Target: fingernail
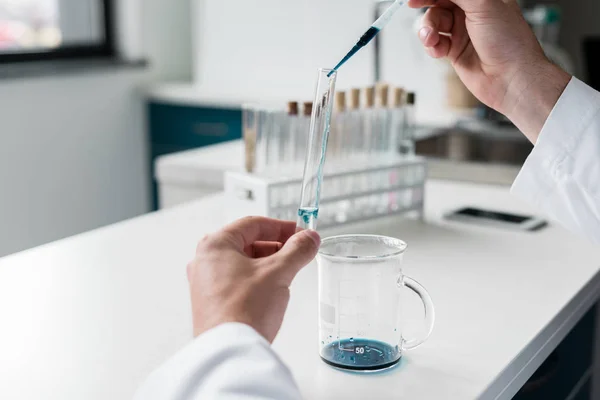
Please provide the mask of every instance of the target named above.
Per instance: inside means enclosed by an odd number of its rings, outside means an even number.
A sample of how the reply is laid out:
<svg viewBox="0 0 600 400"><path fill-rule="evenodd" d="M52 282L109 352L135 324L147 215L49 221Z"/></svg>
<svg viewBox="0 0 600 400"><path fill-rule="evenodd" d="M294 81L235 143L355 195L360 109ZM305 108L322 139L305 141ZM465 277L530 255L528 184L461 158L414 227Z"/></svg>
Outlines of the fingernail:
<svg viewBox="0 0 600 400"><path fill-rule="evenodd" d="M431 33L432 31L433 30L429 27L422 27L419 32L419 36L422 41L425 41Z"/></svg>
<svg viewBox="0 0 600 400"><path fill-rule="evenodd" d="M311 238L318 248L320 246L321 240L320 236L316 231L312 230L304 230L305 234Z"/></svg>

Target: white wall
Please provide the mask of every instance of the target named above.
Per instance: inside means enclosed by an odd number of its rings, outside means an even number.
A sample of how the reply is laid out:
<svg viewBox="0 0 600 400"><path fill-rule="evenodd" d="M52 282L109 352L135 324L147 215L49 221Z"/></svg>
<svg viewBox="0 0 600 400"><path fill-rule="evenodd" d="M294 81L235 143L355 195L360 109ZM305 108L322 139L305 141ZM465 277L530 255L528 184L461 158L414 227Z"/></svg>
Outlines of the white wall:
<svg viewBox="0 0 600 400"><path fill-rule="evenodd" d="M148 151L144 105L144 87L157 80L189 80L192 68L189 1L167 2L160 0L119 0L117 5L119 49L125 58L134 59L145 56L151 64L147 69L110 68L105 70L76 73L71 76L49 76L0 81L0 256L109 224L147 212L150 206Z"/></svg>
<svg viewBox="0 0 600 400"><path fill-rule="evenodd" d="M69 77L7 81L0 81L0 207L0 256L134 216L146 212L149 208L147 179L146 144L144 138L142 100L136 92L142 72L124 71Z"/></svg>
<svg viewBox="0 0 600 400"><path fill-rule="evenodd" d="M334 66L373 22L373 0L305 0L301 1L255 0L227 2L220 0L199 0L195 12L199 40L194 44L200 61L196 65L196 82L201 85L202 92L219 97L247 98L312 99L317 68ZM419 43L414 25L419 12L404 7L381 34L384 57L383 79L419 93L421 103L433 109L445 101L444 65L427 57ZM338 88L362 87L374 83L373 46L371 45L359 53L339 71Z"/></svg>
<svg viewBox="0 0 600 400"><path fill-rule="evenodd" d="M152 60L151 69L152 76L156 79L162 81L176 81L191 82L193 74L192 23L191 0L166 1L162 0L135 0L140 2L141 10L141 25L143 42L142 46L144 55Z"/></svg>

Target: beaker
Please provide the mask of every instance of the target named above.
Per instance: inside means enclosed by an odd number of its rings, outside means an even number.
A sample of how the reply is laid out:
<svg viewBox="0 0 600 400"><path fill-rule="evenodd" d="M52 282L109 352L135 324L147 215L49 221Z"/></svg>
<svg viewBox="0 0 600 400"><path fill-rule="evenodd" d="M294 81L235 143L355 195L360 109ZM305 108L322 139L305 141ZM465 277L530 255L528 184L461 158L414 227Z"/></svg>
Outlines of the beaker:
<svg viewBox="0 0 600 400"><path fill-rule="evenodd" d="M434 323L434 309L432 301L426 290L418 282L402 274L402 260L407 245L399 239L373 235L347 235L327 238L323 240L317 257L319 282L319 337L320 355L323 361L335 367L359 371L369 371L385 369L396 365L400 360L404 351L412 349L423 343L430 336ZM421 299L425 308L424 331L422 337L408 340L403 337L402 292L405 287L415 292Z"/></svg>

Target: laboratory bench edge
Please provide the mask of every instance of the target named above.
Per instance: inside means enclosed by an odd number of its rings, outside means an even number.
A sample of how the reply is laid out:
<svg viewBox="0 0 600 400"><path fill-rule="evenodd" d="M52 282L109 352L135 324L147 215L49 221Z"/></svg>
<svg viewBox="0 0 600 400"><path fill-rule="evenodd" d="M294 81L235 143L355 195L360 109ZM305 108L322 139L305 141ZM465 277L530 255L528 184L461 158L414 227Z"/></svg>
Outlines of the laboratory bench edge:
<svg viewBox="0 0 600 400"><path fill-rule="evenodd" d="M242 138L242 109L233 105L222 106L212 105L185 104L166 101L150 97L147 102L147 113L150 147L150 165L152 189L152 210L158 210L158 188L155 178L155 162L158 157L165 155L207 146Z"/></svg>
<svg viewBox="0 0 600 400"><path fill-rule="evenodd" d="M158 188L155 178L155 160L160 156L203 147L232 140L240 139L242 135L242 109L233 105L188 104L149 98L147 104L147 113L149 124L153 197L153 208L158 210ZM585 315L513 399L519 400L592 400L592 377L597 306L593 306Z"/></svg>

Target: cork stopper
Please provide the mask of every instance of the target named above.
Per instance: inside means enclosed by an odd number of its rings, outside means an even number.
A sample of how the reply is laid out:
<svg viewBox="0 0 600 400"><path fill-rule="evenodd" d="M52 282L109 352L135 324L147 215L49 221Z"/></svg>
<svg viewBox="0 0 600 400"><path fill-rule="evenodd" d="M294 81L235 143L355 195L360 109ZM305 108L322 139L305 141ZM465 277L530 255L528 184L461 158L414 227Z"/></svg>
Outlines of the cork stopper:
<svg viewBox="0 0 600 400"><path fill-rule="evenodd" d="M310 117L312 115L313 103L314 102L304 102L303 107L304 105L303 115L306 116Z"/></svg>
<svg viewBox="0 0 600 400"><path fill-rule="evenodd" d="M375 103L375 91L374 87L368 87L364 89L365 95L365 99L366 103L365 104L367 108L373 108Z"/></svg>
<svg viewBox="0 0 600 400"><path fill-rule="evenodd" d="M344 112L346 109L346 93L344 92L337 92L335 95L335 108L336 112Z"/></svg>
<svg viewBox="0 0 600 400"><path fill-rule="evenodd" d="M360 89L356 88L351 90L350 95L350 109L354 110L358 110L360 107Z"/></svg>
<svg viewBox="0 0 600 400"><path fill-rule="evenodd" d="M297 116L299 113L299 106L298 102L292 101L294 102L288 102L287 108L288 114L288 115L293 116Z"/></svg>
<svg viewBox="0 0 600 400"><path fill-rule="evenodd" d="M408 94L407 92L406 103L409 105L415 105L416 99L416 94L413 92L409 92Z"/></svg>
<svg viewBox="0 0 600 400"><path fill-rule="evenodd" d="M387 84L381 83L376 86L376 98L377 106L382 107L388 107L389 103L389 85Z"/></svg>
<svg viewBox="0 0 600 400"><path fill-rule="evenodd" d="M395 88L394 93L394 107L398 107L396 108L402 107L404 100L405 91L401 88Z"/></svg>

